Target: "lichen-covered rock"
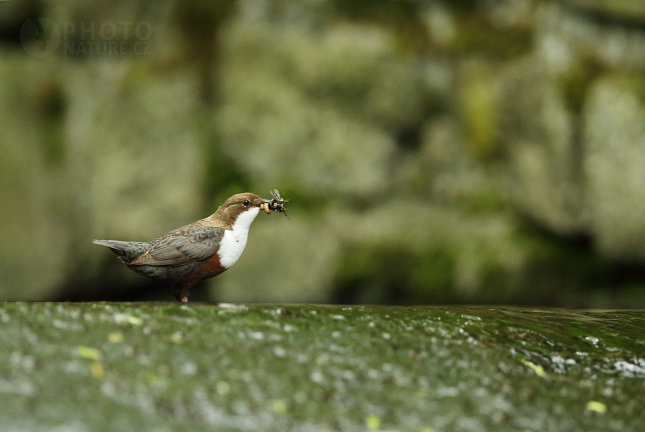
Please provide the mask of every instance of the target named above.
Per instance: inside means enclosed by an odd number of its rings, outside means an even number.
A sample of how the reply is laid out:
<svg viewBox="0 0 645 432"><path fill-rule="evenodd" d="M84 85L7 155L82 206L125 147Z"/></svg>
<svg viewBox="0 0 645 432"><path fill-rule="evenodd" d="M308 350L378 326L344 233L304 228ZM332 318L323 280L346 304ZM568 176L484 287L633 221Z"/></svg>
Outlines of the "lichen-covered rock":
<svg viewBox="0 0 645 432"><path fill-rule="evenodd" d="M31 56L27 46L4 47L0 89L2 96L2 146L3 205L0 214L0 234L4 244L12 244L0 256L0 291L3 298L33 299L56 298L69 293L70 285L80 285L108 271L101 264L102 251L91 244L91 238L150 239L204 215L205 201L203 190L207 161L196 118L201 106L198 75L193 69L164 65L159 56L172 47L164 37L174 33L159 31L170 22L167 8L142 11L138 6L120 5L98 9L88 8L77 2L44 6L48 19L59 24L45 29L57 33L57 45L41 56ZM128 287L121 281L136 281L116 264L111 285ZM132 41L147 44L145 51L132 51ZM15 15L5 15L13 27L22 24ZM125 46L124 50L110 51L109 44ZM73 47L85 46L80 56ZM51 33L38 35L47 41Z"/></svg>
<svg viewBox="0 0 645 432"><path fill-rule="evenodd" d="M574 127L572 115L567 109L563 93L558 87L557 82L540 64L540 58L529 58L509 68L500 83L500 107L501 137L507 161L507 168L513 198L520 211L556 233L567 235L578 233L582 228L582 187L580 154L574 140Z"/></svg>
<svg viewBox="0 0 645 432"><path fill-rule="evenodd" d="M585 142L584 163L586 206L589 217L590 228L600 252L615 259L645 259L645 162L645 108L642 75L624 75L603 77L591 87L584 113L584 136Z"/></svg>
<svg viewBox="0 0 645 432"><path fill-rule="evenodd" d="M272 214L270 218L265 218L260 215L251 230L250 237L242 258L236 265L211 283L214 293L213 297L223 302L278 302L282 301L295 302L329 302L342 239L329 223L317 216L309 216L292 212L292 218L288 220Z"/></svg>
<svg viewBox="0 0 645 432"><path fill-rule="evenodd" d="M431 303L451 301L472 301L478 298L503 298L507 301L520 298L523 294L517 289L529 276L529 265L535 257L535 251L517 238L515 221L503 216L493 216L482 213L467 214L452 207L423 204L412 197L393 199L377 204L368 211L355 212L345 209L330 210L327 218L335 228L334 232L342 242L341 257L337 262L336 283L348 289L346 293L334 292L342 300L355 302L382 303L402 298L414 303ZM346 226L354 227L347 231Z"/></svg>
<svg viewBox="0 0 645 432"><path fill-rule="evenodd" d="M536 7L536 26L535 37L537 50L542 56L548 66L556 70L563 71L581 58L592 59L607 67L616 68L641 69L645 67L645 32L640 26L625 24L642 22L645 6L640 2L620 1L616 2L577 0L569 0L573 3L586 3L599 15L613 15L610 11L614 5L631 3L636 6L632 12L632 19L622 20L606 20L590 19L590 15L580 13L580 9L568 7L557 1L543 2Z"/></svg>
<svg viewBox="0 0 645 432"><path fill-rule="evenodd" d="M469 153L482 159L492 158L499 151L500 115L498 88L495 72L486 63L471 62L465 64L460 71L459 93L458 98L461 117L468 135L470 146Z"/></svg>
<svg viewBox="0 0 645 432"><path fill-rule="evenodd" d="M588 13L590 12L602 16L619 20L624 20L631 23L638 22L642 23L645 22L645 2L642 0L614 0L610 1L602 0L564 0L562 3L577 7Z"/></svg>
<svg viewBox="0 0 645 432"><path fill-rule="evenodd" d="M66 205L69 201L67 189L69 183L62 166L62 141L59 120L59 88L55 79L58 69L54 63L46 61L36 64L23 56L3 50L0 70L0 185L0 245L0 297L7 299L37 300L58 295L67 276L70 243L73 233L73 226L68 223L69 211Z"/></svg>
<svg viewBox="0 0 645 432"><path fill-rule="evenodd" d="M111 238L131 240L149 240L201 217L204 206L202 190L206 165L203 160L204 153L193 118L199 105L196 76L189 71L181 70L158 72L153 62L140 61L79 68L69 65L69 78L65 83L70 105L67 117L68 156L72 201L76 211L74 220L77 237L76 253L85 252L95 256L104 252L94 247L88 240L94 238ZM102 86L95 86L96 81L102 81Z"/></svg>
<svg viewBox="0 0 645 432"><path fill-rule="evenodd" d="M322 33L290 24L274 25L266 23L255 23L251 26L241 18L229 27L225 34L222 72L222 105L217 114L216 121L223 148L258 184L295 184L305 194L340 194L346 196L371 196L384 191L390 178L391 160L396 150L392 131L418 122L422 101L420 91L422 87L413 62L398 57L394 52L392 38L385 30L356 24L347 24L325 29Z"/></svg>
<svg viewBox="0 0 645 432"><path fill-rule="evenodd" d="M421 129L420 145L418 150L413 153L400 155L398 174L394 181L398 194L413 194L416 198L443 204L458 205L471 202L491 188L492 184L495 180L494 176L487 172L483 164L469 151L468 142L465 136L463 125L452 116L438 116L425 123ZM501 192L498 185L494 187Z"/></svg>
<svg viewBox="0 0 645 432"><path fill-rule="evenodd" d="M640 204L645 184L641 177L642 73L645 68L645 33L641 27L643 2L580 0L457 2L325 2L277 1L105 3L48 0L40 2L9 2L0 12L2 127L0 237L9 247L0 252L0 292L8 298L59 297L65 288L79 292L83 286L130 287L142 281L107 252L89 243L95 237L148 240L209 213L230 194L247 190L263 195L269 188L280 188L294 203L293 219L273 218L255 224L245 256L235 268L212 282L212 293L227 300L324 301L341 299L346 288L354 301L484 301L546 299L559 288L578 286L600 272L592 247L566 249L570 237L593 238L603 255L623 260L645 260ZM59 24L59 47L38 57L30 56L21 31L21 14L41 15ZM104 42L124 43L126 50L116 55L94 49ZM537 235L519 223L519 219L540 225ZM148 44L144 53L127 51L140 41Z"/></svg>

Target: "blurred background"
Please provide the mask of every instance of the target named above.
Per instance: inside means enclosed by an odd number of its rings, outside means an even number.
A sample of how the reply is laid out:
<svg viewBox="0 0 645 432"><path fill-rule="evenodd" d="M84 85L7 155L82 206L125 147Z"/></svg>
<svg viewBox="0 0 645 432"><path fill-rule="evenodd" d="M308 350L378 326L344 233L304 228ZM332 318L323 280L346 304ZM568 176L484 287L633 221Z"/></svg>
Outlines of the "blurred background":
<svg viewBox="0 0 645 432"><path fill-rule="evenodd" d="M313 302L410 304L481 303L583 307L645 307L645 0L426 0L230 0L139 1L15 0L0 3L0 297L9 300L172 300L172 289L131 273L109 250L92 244L91 239L149 240L212 213L231 193L250 191L265 197L275 187L288 199L289 220L278 214L260 215L253 226L245 253L232 269L194 290L192 300L244 302Z"/></svg>

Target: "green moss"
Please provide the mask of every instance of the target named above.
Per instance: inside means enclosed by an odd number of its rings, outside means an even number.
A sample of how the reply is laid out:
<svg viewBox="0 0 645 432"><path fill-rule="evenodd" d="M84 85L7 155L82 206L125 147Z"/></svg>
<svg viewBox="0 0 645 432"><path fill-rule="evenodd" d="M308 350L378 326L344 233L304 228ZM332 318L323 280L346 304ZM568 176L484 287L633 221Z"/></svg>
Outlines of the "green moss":
<svg viewBox="0 0 645 432"><path fill-rule="evenodd" d="M401 431L462 430L465 423L474 431L516 431L519 423L537 430L644 430L645 424L640 398L643 390L642 352L645 347L645 314L641 312L600 312L509 308L270 305L187 305L144 303L12 303L0 303L0 372L3 376L0 409L4 430L59 430L136 431L321 430L365 431L367 427ZM602 416L584 409L590 401L601 401L608 409Z"/></svg>
<svg viewBox="0 0 645 432"><path fill-rule="evenodd" d="M482 13L469 14L459 17L455 39L455 50L457 54L463 55L474 54L492 60L508 60L529 53L533 48L533 35L531 27L522 27L511 30L504 30L493 27Z"/></svg>
<svg viewBox="0 0 645 432"><path fill-rule="evenodd" d="M455 300L454 288L455 266L455 260L454 251L447 247L433 247L415 256L413 260L413 266L411 270L410 282L406 290L407 295L411 304L435 304Z"/></svg>
<svg viewBox="0 0 645 432"><path fill-rule="evenodd" d="M215 86L213 72L219 53L219 49L217 33L221 26L234 11L237 2L233 0L224 1L189 0L175 3L173 16L184 40L182 63L192 65L198 71L200 79L200 92L201 100L210 105L214 104L218 97L218 90Z"/></svg>
<svg viewBox="0 0 645 432"><path fill-rule="evenodd" d="M563 92L566 106L569 112L576 114L581 114L584 102L590 86L603 71L603 67L598 62L591 58L583 58L573 64L571 68L559 77L560 82L560 86Z"/></svg>
<svg viewBox="0 0 645 432"><path fill-rule="evenodd" d="M491 233L483 229L465 237L458 235L426 246L425 250L416 250L410 246L385 242L373 244L359 243L347 247L342 253L336 279L333 300L342 303L417 304L470 303L519 304L588 307L609 304L624 307L642 307L645 303L634 301L634 288L642 285L642 268L637 265L622 264L605 261L595 253L590 239L582 237L562 238L531 225L521 225L513 230Z"/></svg>
<svg viewBox="0 0 645 432"><path fill-rule="evenodd" d="M510 203L505 193L497 186L485 186L466 197L461 204L461 207L469 214L498 213L506 211L510 209Z"/></svg>
<svg viewBox="0 0 645 432"><path fill-rule="evenodd" d="M207 148L206 191L209 201L212 201L215 209L231 195L245 191L250 191L250 181L243 172L230 157L223 153L215 143L211 143Z"/></svg>
<svg viewBox="0 0 645 432"><path fill-rule="evenodd" d="M463 80L460 90L460 105L461 115L469 136L470 153L477 158L483 160L488 160L498 155L501 151L500 140L499 109L497 89L493 77L493 72L482 66L470 72Z"/></svg>
<svg viewBox="0 0 645 432"><path fill-rule="evenodd" d="M343 303L395 303L414 304L437 303L456 300L456 296L452 289L454 281L454 253L450 248L443 246L434 246L422 252L415 252L406 246L386 243L367 246L350 246L344 252L336 283L337 289L336 298Z"/></svg>
<svg viewBox="0 0 645 432"><path fill-rule="evenodd" d="M584 13L588 14L597 19L609 22L614 25L618 24L636 26L640 27L645 17L645 7L642 2L630 0L614 0L610 1L602 0L574 0L569 3L582 9Z"/></svg>
<svg viewBox="0 0 645 432"><path fill-rule="evenodd" d="M640 73L632 73L628 74L621 79L622 84L633 94L638 98L643 105L645 105L645 74Z"/></svg>
<svg viewBox="0 0 645 432"><path fill-rule="evenodd" d="M613 271L611 263L602 260L594 252L589 239L583 238L561 238L536 227L524 225L514 233L513 241L527 253L526 266L523 277L523 281L530 281L531 291L524 290L522 301L528 303L557 304L559 296L565 293L583 293L604 288L610 285Z"/></svg>
<svg viewBox="0 0 645 432"><path fill-rule="evenodd" d="M354 21L372 23L391 30L398 43L399 52L415 53L425 51L429 39L426 27L419 18L420 3L412 0L333 0L330 1L331 9L335 15Z"/></svg>
<svg viewBox="0 0 645 432"><path fill-rule="evenodd" d="M38 117L41 121L42 132L41 147L47 164L51 166L62 163L65 155L64 128L64 119L66 108L66 100L62 89L59 84L49 83L40 87L36 97L35 103L38 111Z"/></svg>
<svg viewBox="0 0 645 432"><path fill-rule="evenodd" d="M192 60L198 60L205 59L213 53L214 44L216 41L213 36L220 26L233 12L236 6L236 1L189 0L176 3L173 16L187 41Z"/></svg>
<svg viewBox="0 0 645 432"><path fill-rule="evenodd" d="M404 246L387 243L368 245L351 245L346 248L342 255L340 267L337 272L335 297L342 303L386 303L397 302L406 297L401 295L408 290L409 276L414 264L414 257L410 250Z"/></svg>
<svg viewBox="0 0 645 432"><path fill-rule="evenodd" d="M418 2L411 0L352 0L348 1L344 0L331 0L330 3L337 14L346 16L350 18L357 19L368 17L375 19L379 18L391 20L413 20L416 15L418 7Z"/></svg>

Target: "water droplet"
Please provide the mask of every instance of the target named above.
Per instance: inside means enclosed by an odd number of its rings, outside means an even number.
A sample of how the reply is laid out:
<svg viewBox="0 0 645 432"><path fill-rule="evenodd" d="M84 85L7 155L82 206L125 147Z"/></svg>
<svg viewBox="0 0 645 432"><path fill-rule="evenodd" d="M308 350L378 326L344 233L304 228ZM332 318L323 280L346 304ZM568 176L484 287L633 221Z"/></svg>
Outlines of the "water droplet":
<svg viewBox="0 0 645 432"><path fill-rule="evenodd" d="M629 362L623 361L619 361L614 363L614 367L624 375L628 377L632 377L637 374L645 374L645 368Z"/></svg>
<svg viewBox="0 0 645 432"><path fill-rule="evenodd" d="M291 332L295 331L295 327L292 326L288 324L286 324L283 326L283 330L286 332Z"/></svg>
<svg viewBox="0 0 645 432"><path fill-rule="evenodd" d="M349 370L346 370L342 372L342 376L345 380L350 381L350 382L355 380L355 374L353 371Z"/></svg>
<svg viewBox="0 0 645 432"><path fill-rule="evenodd" d="M319 371L313 371L310 375L311 382L312 381L319 384L324 382L325 380L325 378L323 374Z"/></svg>
<svg viewBox="0 0 645 432"><path fill-rule="evenodd" d="M2 309L0 309L0 320L4 323L6 324L10 322L10 316Z"/></svg>
<svg viewBox="0 0 645 432"><path fill-rule="evenodd" d="M436 395L440 397L454 397L458 396L459 392L458 388L456 387L439 387L436 391Z"/></svg>
<svg viewBox="0 0 645 432"><path fill-rule="evenodd" d="M221 309L218 311L218 315L224 315L228 313L243 312L248 310L248 307L245 305L241 305L225 303L221 303L217 306Z"/></svg>
<svg viewBox="0 0 645 432"><path fill-rule="evenodd" d="M329 358L326 354L322 354L316 358L316 364L321 365L327 364L329 362Z"/></svg>
<svg viewBox="0 0 645 432"><path fill-rule="evenodd" d="M0 379L0 393L13 394L18 394L28 396L33 396L36 392L35 386L31 382L22 380L18 381L14 381L10 380Z"/></svg>
<svg viewBox="0 0 645 432"><path fill-rule="evenodd" d="M588 336L584 339L590 342L595 346L593 347L597 347L599 342L599 339L591 336Z"/></svg>
<svg viewBox="0 0 645 432"><path fill-rule="evenodd" d="M193 362L189 362L184 364L181 367L181 373L184 375L191 376L196 374L198 369L197 365Z"/></svg>
<svg viewBox="0 0 645 432"><path fill-rule="evenodd" d="M249 335L250 338L256 340L260 340L264 339L264 334L261 332L250 332Z"/></svg>
<svg viewBox="0 0 645 432"><path fill-rule="evenodd" d="M134 325L138 325L142 324L142 320L140 318L132 316L132 315L124 313L115 313L113 317L115 323L118 324L123 324L128 323Z"/></svg>
<svg viewBox="0 0 645 432"><path fill-rule="evenodd" d="M107 381L102 383L101 387L101 391L104 396L109 397L111 398L116 396L116 388L114 384Z"/></svg>
<svg viewBox="0 0 645 432"><path fill-rule="evenodd" d="M273 352L276 357L282 358L286 357L286 351L284 348L277 346L273 348Z"/></svg>

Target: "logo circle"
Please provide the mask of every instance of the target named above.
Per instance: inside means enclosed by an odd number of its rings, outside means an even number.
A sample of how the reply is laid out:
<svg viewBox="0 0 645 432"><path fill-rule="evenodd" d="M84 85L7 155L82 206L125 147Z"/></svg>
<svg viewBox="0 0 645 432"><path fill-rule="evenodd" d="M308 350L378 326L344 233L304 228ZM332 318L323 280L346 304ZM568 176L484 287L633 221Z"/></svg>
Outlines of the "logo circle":
<svg viewBox="0 0 645 432"><path fill-rule="evenodd" d="M27 19L23 24L20 30L20 41L23 48L30 55L40 58L45 57L53 53L59 46L61 39L61 35L57 25L49 18L42 18Z"/></svg>

